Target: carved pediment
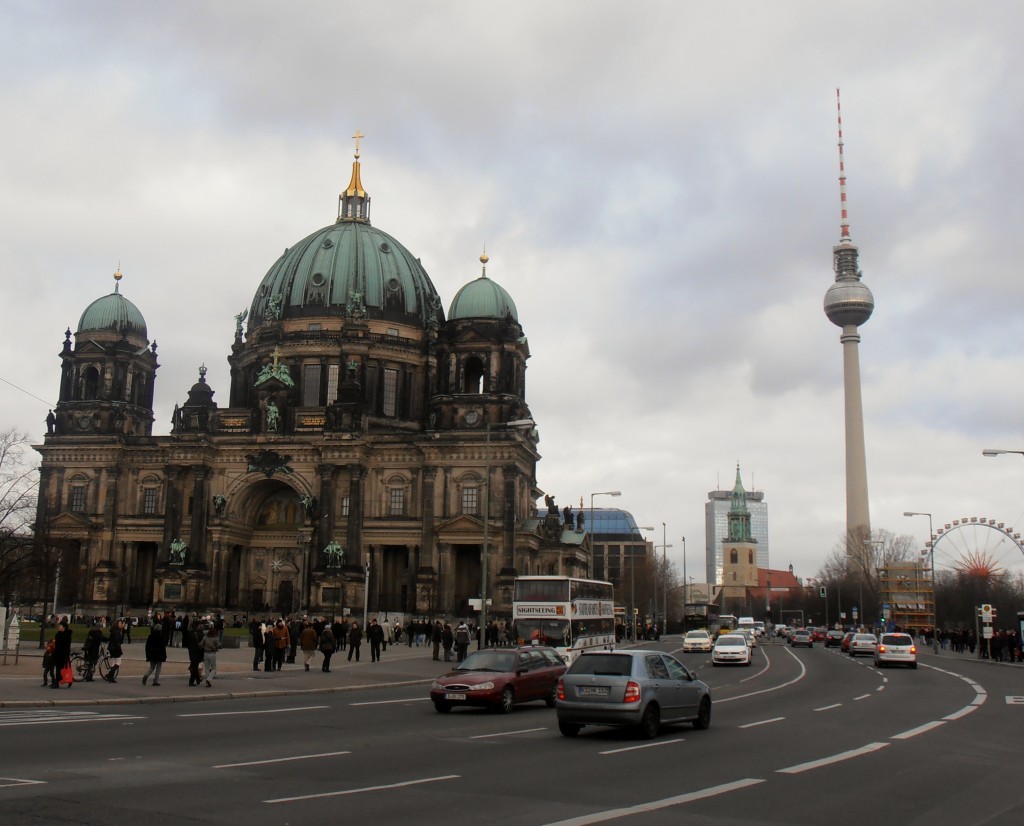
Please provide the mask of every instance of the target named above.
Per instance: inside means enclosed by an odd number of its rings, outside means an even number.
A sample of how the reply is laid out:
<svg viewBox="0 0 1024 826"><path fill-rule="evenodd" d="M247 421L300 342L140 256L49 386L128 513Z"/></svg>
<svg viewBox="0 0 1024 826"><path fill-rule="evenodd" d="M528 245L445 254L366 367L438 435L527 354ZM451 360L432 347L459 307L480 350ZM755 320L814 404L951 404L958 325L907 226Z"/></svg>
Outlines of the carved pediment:
<svg viewBox="0 0 1024 826"><path fill-rule="evenodd" d="M483 529L483 522L479 517L461 514L437 526L438 537L444 541L452 541L451 537L464 537L468 535L479 536Z"/></svg>

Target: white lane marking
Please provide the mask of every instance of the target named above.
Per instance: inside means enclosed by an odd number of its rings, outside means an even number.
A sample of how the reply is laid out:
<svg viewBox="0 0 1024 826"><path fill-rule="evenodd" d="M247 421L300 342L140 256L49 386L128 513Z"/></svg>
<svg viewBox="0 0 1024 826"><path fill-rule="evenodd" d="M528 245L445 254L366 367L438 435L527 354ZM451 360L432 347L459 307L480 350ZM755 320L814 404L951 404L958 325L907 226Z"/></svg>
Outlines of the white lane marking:
<svg viewBox="0 0 1024 826"><path fill-rule="evenodd" d="M685 742L685 738L676 738L674 739L664 740L638 745L603 751L598 754L604 756L626 752Z"/></svg>
<svg viewBox="0 0 1024 826"><path fill-rule="evenodd" d="M350 703L349 706L367 706L393 704L398 704L421 701L430 701L429 697L416 696L412 698L393 700L370 701Z"/></svg>
<svg viewBox="0 0 1024 826"><path fill-rule="evenodd" d="M834 703L826 706L813 709L813 711L818 712L825 711L840 707L844 704L842 703Z"/></svg>
<svg viewBox="0 0 1024 826"><path fill-rule="evenodd" d="M1006 704L1011 705L1024 705L1024 696L1006 695L1005 700Z"/></svg>
<svg viewBox="0 0 1024 826"><path fill-rule="evenodd" d="M46 784L47 781L14 778L0 777L0 788L4 788L28 785L37 785Z"/></svg>
<svg viewBox="0 0 1024 826"><path fill-rule="evenodd" d="M650 812L739 790L765 782L763 779L748 778L697 791L624 808L608 810L552 823L548 826L583 826Z"/></svg>
<svg viewBox="0 0 1024 826"><path fill-rule="evenodd" d="M0 716L0 728L19 726L89 722L146 719L143 715L106 714L97 712L50 710L41 710L29 711L11 711Z"/></svg>
<svg viewBox="0 0 1024 826"><path fill-rule="evenodd" d="M777 717L768 719L738 726L741 729L751 728L776 722L785 720L785 717Z"/></svg>
<svg viewBox="0 0 1024 826"><path fill-rule="evenodd" d="M285 713L299 711L320 710L330 707L322 704L317 706L259 710L243 711L232 711L180 714L176 716L187 718L223 716L255 715Z"/></svg>
<svg viewBox="0 0 1024 826"><path fill-rule="evenodd" d="M472 736L468 739L484 739L514 735L526 733L531 733L545 731L547 727L539 727L530 729L510 731Z"/></svg>
<svg viewBox="0 0 1024 826"><path fill-rule="evenodd" d="M884 685L876 688L876 692L880 692L880 691L884 690L885 686Z"/></svg>
<svg viewBox="0 0 1024 826"><path fill-rule="evenodd" d="M373 786L351 789L282 798L264 800L263 802L269 804L283 803L350 795L368 792L388 790L411 786L448 780L459 779L461 775L445 775L434 777L424 778L383 785Z"/></svg>
<svg viewBox="0 0 1024 826"><path fill-rule="evenodd" d="M969 705L961 709L942 718L943 720L952 721L960 719L977 710L980 706L973 705Z"/></svg>
<svg viewBox="0 0 1024 826"><path fill-rule="evenodd" d="M794 654L788 649L784 649L786 653L790 655L796 661L800 668L800 674L791 680L780 685L727 698L715 700L715 705L719 704L747 698L775 691L790 686L803 679L806 675L806 668L799 657Z"/></svg>
<svg viewBox="0 0 1024 826"><path fill-rule="evenodd" d="M857 749L851 750L827 757L778 770L776 773L795 774L840 762L877 751L888 746L890 744L876 742Z"/></svg>
<svg viewBox="0 0 1024 826"><path fill-rule="evenodd" d="M215 765L211 768L218 769L253 766L294 761L344 755L350 754L350 751L338 751L336 752L302 755L280 758Z"/></svg>
<svg viewBox="0 0 1024 826"><path fill-rule="evenodd" d="M945 724L945 720L940 720L927 723L893 736L889 739L898 740L908 739L931 730Z"/></svg>
<svg viewBox="0 0 1024 826"><path fill-rule="evenodd" d="M987 699L987 694L980 693L975 696L975 698L971 701L971 705L975 706L979 706L985 703Z"/></svg>
<svg viewBox="0 0 1024 826"><path fill-rule="evenodd" d="M765 660L766 664L762 669L755 674L752 675L739 681L741 684L759 677L769 670L771 666L771 662L765 653Z"/></svg>
<svg viewBox="0 0 1024 826"><path fill-rule="evenodd" d="M853 698L854 701L864 700L862 699L870 698L871 694L864 694Z"/></svg>

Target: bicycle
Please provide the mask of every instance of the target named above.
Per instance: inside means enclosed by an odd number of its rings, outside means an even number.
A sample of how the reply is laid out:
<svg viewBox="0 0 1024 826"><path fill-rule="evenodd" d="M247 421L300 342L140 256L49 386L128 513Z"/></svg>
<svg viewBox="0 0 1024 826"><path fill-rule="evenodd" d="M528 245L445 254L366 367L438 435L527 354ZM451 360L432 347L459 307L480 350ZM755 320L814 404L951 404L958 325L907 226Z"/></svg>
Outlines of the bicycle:
<svg viewBox="0 0 1024 826"><path fill-rule="evenodd" d="M98 657L95 663L90 663L81 650L72 654L70 662L75 682L90 681L97 670L101 679L105 679L113 665L110 659L106 644L101 644Z"/></svg>

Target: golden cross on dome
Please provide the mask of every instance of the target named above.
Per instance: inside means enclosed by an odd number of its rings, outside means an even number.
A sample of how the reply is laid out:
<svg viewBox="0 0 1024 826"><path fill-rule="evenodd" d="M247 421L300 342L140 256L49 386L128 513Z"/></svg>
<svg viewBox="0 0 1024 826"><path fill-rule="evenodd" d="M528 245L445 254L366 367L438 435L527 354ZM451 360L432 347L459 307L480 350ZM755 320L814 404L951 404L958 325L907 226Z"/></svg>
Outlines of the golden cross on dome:
<svg viewBox="0 0 1024 826"><path fill-rule="evenodd" d="M360 140L366 136L358 130L352 137L356 141L355 146L355 157L358 159L360 155Z"/></svg>

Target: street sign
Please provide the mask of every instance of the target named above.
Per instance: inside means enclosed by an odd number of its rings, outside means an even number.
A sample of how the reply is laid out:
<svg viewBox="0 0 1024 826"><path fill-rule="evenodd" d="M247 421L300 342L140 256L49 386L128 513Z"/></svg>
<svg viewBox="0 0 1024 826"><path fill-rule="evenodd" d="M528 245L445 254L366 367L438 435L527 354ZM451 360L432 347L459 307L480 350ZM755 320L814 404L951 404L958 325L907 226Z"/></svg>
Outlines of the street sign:
<svg viewBox="0 0 1024 826"><path fill-rule="evenodd" d="M854 606L852 609L852 617L855 621L859 616L858 611L858 607Z"/></svg>

